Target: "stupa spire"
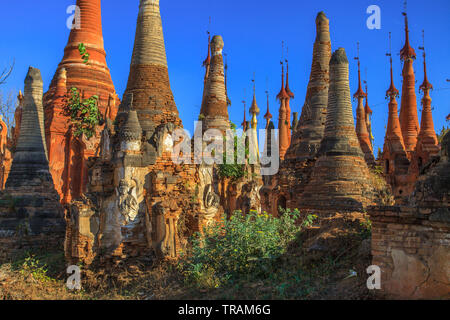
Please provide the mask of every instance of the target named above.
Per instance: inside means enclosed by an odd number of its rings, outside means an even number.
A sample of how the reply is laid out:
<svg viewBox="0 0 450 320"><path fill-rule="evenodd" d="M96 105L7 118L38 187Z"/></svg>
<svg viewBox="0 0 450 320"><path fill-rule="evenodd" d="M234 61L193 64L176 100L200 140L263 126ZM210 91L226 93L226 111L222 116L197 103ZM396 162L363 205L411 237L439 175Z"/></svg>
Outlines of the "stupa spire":
<svg viewBox="0 0 450 320"><path fill-rule="evenodd" d="M324 134L325 122L327 109L329 80L329 65L331 54L330 26L329 21L324 12L319 12L315 20L316 28L316 38L314 43L313 54L310 76L304 104L301 111L301 115L296 130L294 131L290 147L286 157L295 158L300 161L303 159L313 158L317 152Z"/></svg>
<svg viewBox="0 0 450 320"><path fill-rule="evenodd" d="M322 141L318 159L313 170L310 181L301 197L300 208L311 209L340 209L344 211L362 210L367 205L371 204L370 193L371 188L368 181L369 171L359 144L354 127L354 123L351 102L351 96L349 84L349 63L344 49L341 48L334 52L330 61L330 81L328 109L324 139Z"/></svg>
<svg viewBox="0 0 450 320"><path fill-rule="evenodd" d="M364 104L364 98L367 97L366 93L363 91L361 81L360 61L359 54L359 42L358 44L358 55L355 59L358 63L358 89L353 97L358 100L356 112L357 116L356 128L356 132L361 148L364 153L365 159L368 165L374 165L375 161L370 140L370 137L366 120L366 116Z"/></svg>
<svg viewBox="0 0 450 320"><path fill-rule="evenodd" d="M423 50L424 81L419 88L423 93L422 104L422 111L421 124L416 151L416 156L421 158L421 165L428 161L431 155L437 154L439 150L438 142L435 130L434 125L432 114L432 109L431 104L432 100L430 96L430 92L433 88L432 84L428 80L426 62L426 57L425 44L422 45L424 46L419 48ZM423 39L424 37L424 30L423 32Z"/></svg>
<svg viewBox="0 0 450 320"><path fill-rule="evenodd" d="M170 122L178 126L182 125L170 85L164 39L162 22L160 12L159 0L140 0L139 10L136 29L135 39L127 87L121 104L119 108L120 113L117 118L119 126L125 121L126 117L125 113L131 109L131 99L133 102L132 108L137 111L139 121L142 129L148 133L153 132L158 125Z"/></svg>
<svg viewBox="0 0 450 320"><path fill-rule="evenodd" d="M409 154L415 149L417 142L417 137L420 129L419 124L417 110L417 103L415 89L415 76L413 66L413 61L415 60L416 56L414 49L410 46L409 39L408 17L406 13L402 13L405 17L405 31L406 39L404 48L401 50L400 55L404 63L402 75L403 77L402 93L400 114L399 118L406 150Z"/></svg>
<svg viewBox="0 0 450 320"><path fill-rule="evenodd" d="M53 182L49 170L49 166L46 151L46 147L44 135L43 112L43 104L42 100L43 92L43 83L40 70L30 67L25 80L24 98L20 133L13 159L11 170L6 183L6 188L10 187L29 186L41 183L41 178Z"/></svg>
<svg viewBox="0 0 450 320"><path fill-rule="evenodd" d="M224 43L222 37L219 35L215 35L211 41L211 51L212 57L210 65L210 69L208 79L206 85L204 97L203 115L204 119L204 130L211 128L215 128L220 130L223 132L230 128L225 80L225 75L223 53Z"/></svg>

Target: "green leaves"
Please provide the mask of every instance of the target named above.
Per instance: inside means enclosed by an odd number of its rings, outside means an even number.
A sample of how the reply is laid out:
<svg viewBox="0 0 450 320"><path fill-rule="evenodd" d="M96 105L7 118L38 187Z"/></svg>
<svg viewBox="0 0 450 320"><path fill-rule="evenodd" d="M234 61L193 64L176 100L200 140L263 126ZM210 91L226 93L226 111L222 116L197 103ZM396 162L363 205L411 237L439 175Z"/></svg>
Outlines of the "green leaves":
<svg viewBox="0 0 450 320"><path fill-rule="evenodd" d="M68 103L64 109L64 115L70 117L71 122L74 127L74 136L77 137L84 135L88 140L94 136L96 131L96 128L102 120L102 116L98 108L98 103L99 97L95 95L83 100L77 88L71 88Z"/></svg>
<svg viewBox="0 0 450 320"><path fill-rule="evenodd" d="M87 64L88 64L90 56L90 54L88 53L86 48L84 44L82 43L80 43L78 47L79 52L82 57L84 63Z"/></svg>
<svg viewBox="0 0 450 320"><path fill-rule="evenodd" d="M221 222L205 229L203 236L199 234L193 239L192 253L184 262L185 275L187 280L200 286L213 283L215 287L246 277L259 278L263 279L275 271L277 259L286 252L289 243L293 241L301 228L295 224L300 215L298 210L292 212L288 209L279 219L265 213L261 214L254 212L244 215L240 211L236 211L229 219L224 218Z"/></svg>

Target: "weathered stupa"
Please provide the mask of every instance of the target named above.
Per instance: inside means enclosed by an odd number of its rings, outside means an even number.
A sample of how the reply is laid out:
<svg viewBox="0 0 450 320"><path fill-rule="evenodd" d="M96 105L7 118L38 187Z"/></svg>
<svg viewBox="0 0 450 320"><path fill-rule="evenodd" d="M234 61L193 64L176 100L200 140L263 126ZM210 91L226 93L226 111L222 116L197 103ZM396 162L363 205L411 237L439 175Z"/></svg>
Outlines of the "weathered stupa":
<svg viewBox="0 0 450 320"><path fill-rule="evenodd" d="M68 216L70 223L67 234L66 253L68 261L83 261L90 264L96 258L112 258L123 259L130 256L155 254L161 258L176 258L181 252L188 238L192 233L200 230L201 225L214 218L218 210L217 196L211 188L211 175L190 164L191 156L187 156L188 163L183 163L183 159L174 158L174 145L180 141L181 122L170 86L160 11L158 0L140 0L135 40L127 88L120 106L115 126L106 127L102 134L102 149L100 155L92 160L90 165L88 191L84 200L73 203Z"/></svg>
<svg viewBox="0 0 450 320"><path fill-rule="evenodd" d="M119 108L119 112L117 120L119 124L124 120L124 116L130 110L136 110L143 130L152 134L159 125L171 122L178 126L182 125L170 85L162 24L160 13L159 0L149 1L140 1L134 45L128 81L126 90Z"/></svg>
<svg viewBox="0 0 450 320"><path fill-rule="evenodd" d="M101 15L101 0L77 0L76 4L80 9L80 21L75 21L65 48L63 58L58 66L48 91L44 94L45 132L51 173L54 179L56 188L63 203L68 203L73 199L79 198L84 191L87 184L87 158L94 156L99 143L102 126L98 126L94 136L88 140L84 136L74 137L70 118L66 116L64 110L68 101L67 92L75 87L84 99L93 96L98 96L98 107L101 115L114 121L117 110L118 100L107 64L103 41ZM80 54L78 46L83 43L89 56L89 61L85 63Z"/></svg>
<svg viewBox="0 0 450 320"><path fill-rule="evenodd" d="M298 161L313 158L317 152L324 134L325 123L327 111L329 80L329 64L331 57L331 44L329 26L329 21L324 13L320 12L316 19L316 38L313 51L313 59L311 68L310 79L308 84L305 102L302 109L299 123L293 137L291 145L286 158L289 159L294 158Z"/></svg>
<svg viewBox="0 0 450 320"><path fill-rule="evenodd" d="M25 80L24 101L23 106L21 128L8 179L6 183L6 189L1 193L0 210L0 258L5 258L16 253L16 250L27 249L34 247L42 247L61 250L64 238L65 226L63 209L59 202L59 198L54 186L47 159L43 126L43 106L42 102L43 86L40 70L30 67Z"/></svg>
<svg viewBox="0 0 450 320"><path fill-rule="evenodd" d="M281 164L279 173L276 178L277 182L275 184L273 179L264 179L268 184L263 188L269 199L266 199L265 203L271 204L263 209L274 214L278 213L278 207L283 205L293 209L298 207L299 203L299 198L309 180L319 146L324 134L325 123L327 108L329 80L329 64L331 56L331 45L329 27L329 21L322 11L317 15L316 22L316 37L313 50L313 56L310 76L305 101L302 110L299 122L294 119L291 142L289 147Z"/></svg>
<svg viewBox="0 0 450 320"><path fill-rule="evenodd" d="M344 49L340 48L333 53L330 63L330 83L325 134L318 153L319 157L315 164L310 181L300 198L300 208L318 210L361 211L367 205L371 203L371 189L369 179L369 171L355 131L351 102L349 82L349 63Z"/></svg>
<svg viewBox="0 0 450 320"><path fill-rule="evenodd" d="M224 133L230 128L230 124L228 112L227 98L224 67L223 53L224 43L222 38L219 34L212 38L209 47L211 51L212 59L209 55L205 62L205 66L207 70L205 75L206 79L200 115L199 119L202 120L204 131L211 129L217 129Z"/></svg>

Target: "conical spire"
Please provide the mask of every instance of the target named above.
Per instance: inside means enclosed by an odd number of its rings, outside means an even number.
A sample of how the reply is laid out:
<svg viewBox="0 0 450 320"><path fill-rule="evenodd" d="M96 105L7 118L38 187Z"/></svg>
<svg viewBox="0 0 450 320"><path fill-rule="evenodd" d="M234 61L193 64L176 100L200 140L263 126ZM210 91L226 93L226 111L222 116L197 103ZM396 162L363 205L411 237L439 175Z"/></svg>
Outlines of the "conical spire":
<svg viewBox="0 0 450 320"><path fill-rule="evenodd" d="M270 92L266 91L267 101L267 111L265 115L264 114L264 119L266 119L266 129L267 129L270 122L273 117L271 113L270 114L269 105L270 105L269 100L269 93Z"/></svg>
<svg viewBox="0 0 450 320"><path fill-rule="evenodd" d="M303 193L300 207L314 209L339 209L351 211L361 210L367 205L371 203L370 196L370 187L368 183L369 172L354 129L354 123L351 104L351 97L349 83L349 65L344 48L340 48L333 53L330 63L330 80L328 110L324 137L319 152L320 156L314 167L310 182Z"/></svg>
<svg viewBox="0 0 450 320"><path fill-rule="evenodd" d="M131 103L133 103L133 109L137 111L140 124L143 130L152 133L157 125L170 122L181 126L181 123L170 85L163 33L162 22L160 12L159 0L140 0L135 39L127 87L121 104L119 108L120 115L118 117L117 121L120 125L125 119L125 113L131 109Z"/></svg>
<svg viewBox="0 0 450 320"><path fill-rule="evenodd" d="M359 62L357 63L358 67L358 89L354 95L352 96L357 99L366 97L366 93L363 91L361 81L361 77L360 64L359 53L357 58L354 58ZM358 44L358 52L359 50L359 42Z"/></svg>
<svg viewBox="0 0 450 320"><path fill-rule="evenodd" d="M329 78L329 64L331 56L331 46L329 25L329 21L324 13L320 12L317 16L316 21L316 37L314 45L311 71L305 100L297 128L293 133L291 145L285 157L300 160L314 157L319 148L324 132L328 98Z"/></svg>
<svg viewBox="0 0 450 320"><path fill-rule="evenodd" d="M408 20L407 13L403 13L403 14L405 18L405 44L401 51L400 50L400 55L401 59L405 61L409 59L416 59L416 54L413 48L411 47L409 39L409 33Z"/></svg>
<svg viewBox="0 0 450 320"><path fill-rule="evenodd" d="M281 64L282 71L281 78L282 80L280 92L278 93L277 98L278 99L280 100L289 98L289 96L286 91L285 89L284 74L284 65L282 61Z"/></svg>
<svg viewBox="0 0 450 320"><path fill-rule="evenodd" d="M420 129L418 120L417 107L417 103L415 91L415 76L413 66L413 61L416 57L414 50L410 45L409 40L408 18L405 12L405 25L406 43L400 54L404 64L402 75L403 75L403 80L401 104L400 116L399 118L406 150L408 152L412 152L416 146L417 142L417 137Z"/></svg>
<svg viewBox="0 0 450 320"><path fill-rule="evenodd" d="M215 35L211 41L211 51L212 57L210 66L210 70L207 82L204 96L205 96L203 109L204 123L204 130L211 128L215 128L224 132L231 127L230 126L228 111L227 98L225 83L224 63L223 54L224 43L221 35Z"/></svg>
<svg viewBox="0 0 450 320"><path fill-rule="evenodd" d="M282 84L280 93L277 96L277 100L278 98L280 102L279 115L278 121L279 120L278 126L279 130L279 151L280 159L283 160L287 150L289 147L288 124L288 120L286 118L286 101L289 99L289 95L286 93L284 83L284 66L281 61L282 69Z"/></svg>
<svg viewBox="0 0 450 320"><path fill-rule="evenodd" d="M49 171L44 135L43 112L43 105L42 101L43 89L43 84L40 70L30 67L25 80L24 101L20 133L13 160L11 171L7 180L6 187L15 187L36 185L41 183L40 177L45 180L52 181Z"/></svg>
<svg viewBox="0 0 450 320"><path fill-rule="evenodd" d="M67 89L74 87L85 91L88 96L96 95L100 97L99 109L103 112L107 104L108 95L115 92L109 69L108 70L102 32L101 0L77 0L76 4L80 9L80 28L74 27L70 33L68 42L65 48L63 58L57 69L48 91L44 100L51 100L56 89L61 69L65 69L67 73ZM89 56L89 60L86 65L80 56L79 47L80 43L83 43ZM45 102L46 105L50 102Z"/></svg>
<svg viewBox="0 0 450 320"><path fill-rule="evenodd" d="M358 103L356 112L357 116L356 128L356 132L361 148L364 153L366 161L368 165L372 165L375 163L368 128L366 113L365 114L364 100L367 96L365 92L363 91L361 81L360 61L359 56L359 42L358 45L358 57L354 59L358 60L358 89L353 97L357 99Z"/></svg>
<svg viewBox="0 0 450 320"><path fill-rule="evenodd" d="M421 124L420 131L418 139L418 145L416 151L418 157L421 157L423 164L429 160L430 156L437 154L439 150L437 137L435 132L433 119L432 114L431 101L430 92L433 88L432 84L428 81L426 63L426 57L425 48L423 48L424 70L424 80L421 86L420 85L420 90L423 91L424 95L422 99L422 111Z"/></svg>
<svg viewBox="0 0 450 320"><path fill-rule="evenodd" d="M398 104L396 99L399 95L399 91L395 88L393 74L392 58L389 53L390 59L390 86L385 95L390 99L389 104L389 109L388 122L387 126L383 152L385 160L389 161L391 157L392 159L398 153L403 154L406 158L405 148L399 120L398 115Z"/></svg>

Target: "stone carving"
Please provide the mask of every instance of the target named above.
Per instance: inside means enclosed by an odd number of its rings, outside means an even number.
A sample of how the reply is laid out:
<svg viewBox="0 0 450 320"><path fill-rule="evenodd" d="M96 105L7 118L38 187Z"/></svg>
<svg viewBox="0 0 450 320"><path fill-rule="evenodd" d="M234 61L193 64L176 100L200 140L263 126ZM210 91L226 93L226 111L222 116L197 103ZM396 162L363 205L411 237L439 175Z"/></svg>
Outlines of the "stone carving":
<svg viewBox="0 0 450 320"><path fill-rule="evenodd" d="M153 225L155 226L154 235L155 242L154 243L154 247L156 254L158 258L171 257L176 257L176 250L175 246L176 242L175 237L176 237L175 232L175 222L173 217L167 217L167 210L163 206L161 201L153 206Z"/></svg>
<svg viewBox="0 0 450 320"><path fill-rule="evenodd" d="M220 203L220 197L214 191L212 183L213 183L213 166L201 165L199 169L200 186L202 187L203 198L202 196L204 211L204 215L203 217L206 221L206 225L210 224L217 213L219 209Z"/></svg>
<svg viewBox="0 0 450 320"><path fill-rule="evenodd" d="M127 225L135 220L137 216L138 212L138 205L136 193L136 187L135 187L125 179L122 179L119 184L118 189L117 187L118 205L119 211L122 216L124 225Z"/></svg>
<svg viewBox="0 0 450 320"><path fill-rule="evenodd" d="M172 132L175 130L175 124L173 123L168 123L158 127L155 132L155 133L151 139L151 141L157 150L158 154L158 156L161 156L163 152L172 152L173 146Z"/></svg>

